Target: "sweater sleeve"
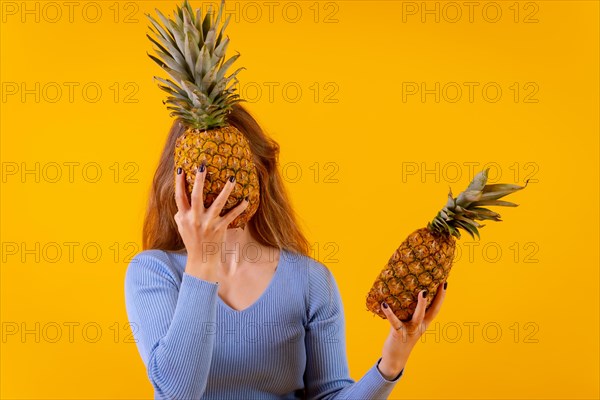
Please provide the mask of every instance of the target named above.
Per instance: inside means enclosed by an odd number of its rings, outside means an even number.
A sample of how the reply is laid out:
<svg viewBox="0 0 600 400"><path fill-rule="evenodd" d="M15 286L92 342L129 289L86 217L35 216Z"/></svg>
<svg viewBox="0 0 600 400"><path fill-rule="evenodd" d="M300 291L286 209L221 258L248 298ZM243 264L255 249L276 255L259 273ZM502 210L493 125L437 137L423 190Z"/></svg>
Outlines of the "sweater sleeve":
<svg viewBox="0 0 600 400"><path fill-rule="evenodd" d="M125 298L128 317L139 352L147 370L148 377L155 391L155 399L166 399L200 398L205 390L213 352L216 326L216 313L218 284L200 279L184 272L180 281L170 266L168 256L160 250L145 250L135 256L128 265L125 277Z"/></svg>
<svg viewBox="0 0 600 400"><path fill-rule="evenodd" d="M309 268L308 299L309 303L305 341L307 354L307 364L304 377L307 399L387 399L395 385L403 374L404 370L392 380L385 379L378 368L380 357L363 376L360 380L356 381L350 378L346 353L344 312L340 294L334 278L330 271L322 263L316 263Z"/></svg>

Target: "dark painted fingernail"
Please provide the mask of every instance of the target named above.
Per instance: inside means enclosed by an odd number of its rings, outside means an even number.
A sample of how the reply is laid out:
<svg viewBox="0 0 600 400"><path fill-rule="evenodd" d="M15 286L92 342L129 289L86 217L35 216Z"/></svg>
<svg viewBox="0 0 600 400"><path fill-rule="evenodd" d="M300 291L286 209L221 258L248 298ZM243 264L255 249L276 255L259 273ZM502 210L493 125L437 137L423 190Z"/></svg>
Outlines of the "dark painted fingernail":
<svg viewBox="0 0 600 400"><path fill-rule="evenodd" d="M425 291L422 293L422 297L425 298L427 295L427 291Z"/></svg>
<svg viewBox="0 0 600 400"><path fill-rule="evenodd" d="M385 309L389 308L388 307L387 303L385 302L382 303L382 304Z"/></svg>
<svg viewBox="0 0 600 400"><path fill-rule="evenodd" d="M229 179L230 182L234 182L235 178L234 176L231 176Z"/></svg>
<svg viewBox="0 0 600 400"><path fill-rule="evenodd" d="M447 288L448 283L446 282L445 281L443 286L444 290L448 289Z"/></svg>
<svg viewBox="0 0 600 400"><path fill-rule="evenodd" d="M182 170L182 168L180 167L178 167L177 172L178 175L181 174Z"/></svg>
<svg viewBox="0 0 600 400"><path fill-rule="evenodd" d="M247 199L249 199L247 195L244 199L246 201L250 201Z"/></svg>
<svg viewBox="0 0 600 400"><path fill-rule="evenodd" d="M205 168L205 162L204 160L199 168L199 171L202 172L204 172Z"/></svg>

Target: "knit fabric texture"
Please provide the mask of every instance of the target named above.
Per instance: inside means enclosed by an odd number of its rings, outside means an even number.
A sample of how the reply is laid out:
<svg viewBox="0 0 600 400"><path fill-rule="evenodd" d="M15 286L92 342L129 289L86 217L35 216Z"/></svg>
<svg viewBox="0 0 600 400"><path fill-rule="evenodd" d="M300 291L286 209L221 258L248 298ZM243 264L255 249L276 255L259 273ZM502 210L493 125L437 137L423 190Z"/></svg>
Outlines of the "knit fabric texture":
<svg viewBox="0 0 600 400"><path fill-rule="evenodd" d="M350 378L346 352L344 309L339 290L331 271L323 264L313 258L281 249L276 270L267 288L255 302L243 310L236 310L223 301L218 294L219 284L201 279L185 272L187 254L153 249L140 252L129 263L125 276L125 290L126 310L133 334L156 399L245 399L386 399L404 371L392 380L385 379L377 367L381 359L376 360L358 382Z"/></svg>

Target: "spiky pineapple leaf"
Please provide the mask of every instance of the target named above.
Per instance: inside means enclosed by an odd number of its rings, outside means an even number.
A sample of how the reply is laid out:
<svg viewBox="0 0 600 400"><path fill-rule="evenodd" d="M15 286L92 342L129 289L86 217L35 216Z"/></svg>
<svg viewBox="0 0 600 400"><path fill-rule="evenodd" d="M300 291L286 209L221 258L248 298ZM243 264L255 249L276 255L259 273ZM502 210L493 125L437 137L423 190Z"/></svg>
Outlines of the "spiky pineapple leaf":
<svg viewBox="0 0 600 400"><path fill-rule="evenodd" d="M226 72L229 67L239 58L240 54L239 53L231 57L224 63L222 65L220 68L216 79L219 80L223 79ZM243 68L245 67L240 67Z"/></svg>
<svg viewBox="0 0 600 400"><path fill-rule="evenodd" d="M486 185L489 168L478 173L468 186L466 190L460 193L457 198L453 198L451 188L450 190L446 204L438 213L430 226L435 227L436 230L442 229L444 233L460 237L458 228L466 230L473 238L475 234L479 239L479 233L478 229L486 226L478 223L477 220L483 220L502 221L499 214L481 206L504 206L515 207L518 205L513 203L499 200L498 199L523 189L527 186L529 180L522 186L511 184L496 184ZM444 228L440 228L441 224L445 224Z"/></svg>
<svg viewBox="0 0 600 400"><path fill-rule="evenodd" d="M211 4L205 15L204 19L202 23L202 27L203 37L206 38L211 26L212 5L213 4Z"/></svg>
<svg viewBox="0 0 600 400"><path fill-rule="evenodd" d="M178 48L182 50L184 42L183 39L183 31L175 22L163 15L161 11L155 8L155 10L164 27L165 27L173 38Z"/></svg>
<svg viewBox="0 0 600 400"><path fill-rule="evenodd" d="M463 222L470 225L474 227L481 227L481 225L477 222L476 221L459 214L457 214L454 218L454 220Z"/></svg>
<svg viewBox="0 0 600 400"><path fill-rule="evenodd" d="M483 201L479 201L472 203L472 206L478 207L479 206L503 206L512 207L516 207L519 205L514 203L500 200L481 200Z"/></svg>
<svg viewBox="0 0 600 400"><path fill-rule="evenodd" d="M197 60L199 56L199 49L197 43L194 38L192 34L188 32L185 36L185 45L184 49L185 55L185 59L188 65L195 65ZM195 69L191 69L192 75L193 80L196 81L197 75Z"/></svg>
<svg viewBox="0 0 600 400"><path fill-rule="evenodd" d="M477 174L476 174L472 181L467 188L466 191L481 191L484 187L487 181L489 168L487 168Z"/></svg>
<svg viewBox="0 0 600 400"><path fill-rule="evenodd" d="M185 64L185 60L182 54L170 40L164 39L162 36L154 34L156 35L156 41L157 41L168 50L167 54L171 57L175 59L179 64L183 65Z"/></svg>
<svg viewBox="0 0 600 400"><path fill-rule="evenodd" d="M172 81L167 79L166 80L162 78L158 77L155 76L154 79L160 82L171 90L179 94L180 95L184 96L186 93L184 90Z"/></svg>
<svg viewBox="0 0 600 400"><path fill-rule="evenodd" d="M150 36L151 35L146 34L146 37L151 41L158 47L161 52L162 50L162 52L170 55L168 50L164 47L157 41Z"/></svg>
<svg viewBox="0 0 600 400"><path fill-rule="evenodd" d="M199 41L202 43L204 43L204 34L202 26L202 18L201 11L199 8L196 12L196 14L195 25L198 32L201 40Z"/></svg>
<svg viewBox="0 0 600 400"><path fill-rule="evenodd" d="M474 235L477 235L478 239L480 238L479 233L477 229L477 227L473 226L468 223L458 220L455 221L458 226L462 228L469 233L472 238L474 239Z"/></svg>
<svg viewBox="0 0 600 400"><path fill-rule="evenodd" d="M158 87L169 94L164 102L173 115L179 115L194 126L200 126L208 129L225 125L227 116L234 104L243 101L236 92L237 75L244 67L239 68L232 73L227 72L234 61L238 59L239 53L227 59L225 57L230 39L224 35L231 16L223 19L224 0L221 0L221 4L216 15L210 4L208 12L203 16L200 9L194 11L187 0L183 0L182 6L176 6L172 20L155 8L159 21L147 15L152 25L148 27L155 37L147 36L155 46L156 56L148 54L150 58L168 74L172 80L162 80Z"/></svg>
<svg viewBox="0 0 600 400"><path fill-rule="evenodd" d="M171 42L171 44L176 45L176 42L174 38L164 29L160 25L153 17L148 14L146 14L147 18L150 20L153 25L157 30L162 38Z"/></svg>
<svg viewBox="0 0 600 400"><path fill-rule="evenodd" d="M189 14L186 9L183 16L183 30L184 36L190 34L193 40L192 42L195 47L201 45L199 32L197 31L196 27L193 22L193 16Z"/></svg>

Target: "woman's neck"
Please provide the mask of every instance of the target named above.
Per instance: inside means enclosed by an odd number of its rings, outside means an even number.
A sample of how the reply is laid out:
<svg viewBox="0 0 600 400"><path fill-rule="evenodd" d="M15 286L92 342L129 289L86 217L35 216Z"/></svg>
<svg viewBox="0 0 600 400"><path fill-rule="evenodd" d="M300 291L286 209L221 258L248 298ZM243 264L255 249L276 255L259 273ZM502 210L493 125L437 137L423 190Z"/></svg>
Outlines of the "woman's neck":
<svg viewBox="0 0 600 400"><path fill-rule="evenodd" d="M243 268L250 267L258 263L267 263L277 255L275 249L263 245L257 242L252 236L248 227L244 229L239 228L231 229L227 229L225 235L225 240L220 249L221 253L222 266L227 274L235 272L239 267Z"/></svg>

